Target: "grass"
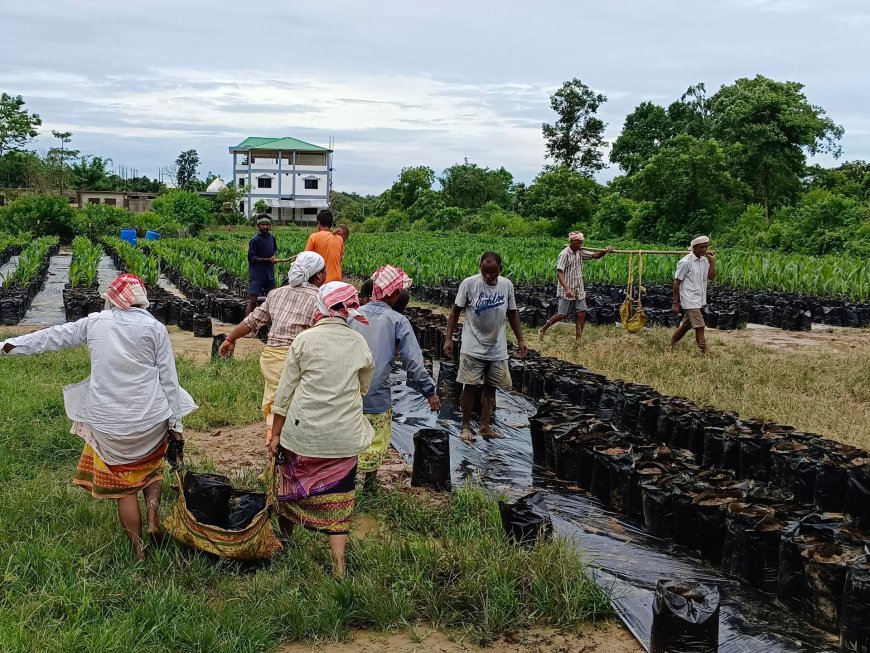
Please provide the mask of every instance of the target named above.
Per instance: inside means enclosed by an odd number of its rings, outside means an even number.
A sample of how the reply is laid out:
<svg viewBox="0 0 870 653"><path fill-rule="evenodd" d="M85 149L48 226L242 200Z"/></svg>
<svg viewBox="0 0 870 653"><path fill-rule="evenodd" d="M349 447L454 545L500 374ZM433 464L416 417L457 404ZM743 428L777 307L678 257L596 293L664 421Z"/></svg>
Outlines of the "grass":
<svg viewBox="0 0 870 653"><path fill-rule="evenodd" d="M708 355L702 358L696 351L693 334L688 334L673 355L668 351L672 330L661 328L646 329L635 336L618 327L586 327L580 349L572 349L574 330L572 325L548 330L543 347L538 341L537 329L525 329L528 345L544 354L578 363L609 377L652 386L662 393L687 397L700 404L737 412L743 417L757 417L772 420L870 449L870 334L866 331L850 331L839 336L853 345L846 351L836 351L829 348L807 348L797 351L770 348L749 342L747 333L708 333Z"/></svg>
<svg viewBox="0 0 870 653"><path fill-rule="evenodd" d="M349 545L348 579L336 582L324 570L329 557L324 537L298 530L290 549L259 567L220 563L173 543L155 550L144 564L134 564L117 520L114 501L95 501L69 483L81 448L64 414L60 386L84 378L90 369L86 350L78 349L38 358L0 358L0 393L5 398L0 420L0 525L0 650L12 652L141 651L240 653L262 651L292 640L333 640L346 638L353 629L401 629L425 620L441 629L459 629L476 641L487 642L505 632L535 625L568 628L611 614L607 596L591 582L580 559L564 542L554 541L529 550L512 547L504 540L493 500L474 488L457 489L445 502L427 502L400 492L362 499L359 510L381 520L384 527ZM225 364L198 366L186 358L179 361L180 378L202 406L186 422L190 429L245 424L258 418L261 384L256 356ZM164 511L171 502L167 484Z"/></svg>

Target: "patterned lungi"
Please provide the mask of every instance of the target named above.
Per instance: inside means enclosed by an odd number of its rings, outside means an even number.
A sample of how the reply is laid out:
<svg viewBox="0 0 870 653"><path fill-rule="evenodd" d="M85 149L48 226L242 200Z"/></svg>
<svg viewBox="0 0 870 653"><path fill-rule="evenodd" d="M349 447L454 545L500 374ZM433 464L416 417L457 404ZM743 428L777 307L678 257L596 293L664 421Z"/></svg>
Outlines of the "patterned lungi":
<svg viewBox="0 0 870 653"><path fill-rule="evenodd" d="M165 439L156 450L144 458L134 463L118 465L107 465L89 444L85 445L72 482L87 491L95 498L104 498L119 499L125 496L138 493L154 483L163 482L163 461L167 448Z"/></svg>
<svg viewBox="0 0 870 653"><path fill-rule="evenodd" d="M276 507L278 514L308 529L332 535L347 534L355 504L355 480L357 468L357 457L332 459L301 456L287 451L287 462L279 468L277 503Z"/></svg>

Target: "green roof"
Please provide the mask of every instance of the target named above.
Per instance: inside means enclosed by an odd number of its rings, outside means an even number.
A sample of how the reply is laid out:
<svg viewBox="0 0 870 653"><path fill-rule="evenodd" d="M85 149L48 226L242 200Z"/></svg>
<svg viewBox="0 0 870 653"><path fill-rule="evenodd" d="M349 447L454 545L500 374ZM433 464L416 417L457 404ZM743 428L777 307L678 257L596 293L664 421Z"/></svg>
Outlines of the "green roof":
<svg viewBox="0 0 870 653"><path fill-rule="evenodd" d="M248 137L233 149L244 148L250 148L276 150L302 151L317 152L329 152L328 148L321 147L301 140L290 137L271 138L265 137Z"/></svg>

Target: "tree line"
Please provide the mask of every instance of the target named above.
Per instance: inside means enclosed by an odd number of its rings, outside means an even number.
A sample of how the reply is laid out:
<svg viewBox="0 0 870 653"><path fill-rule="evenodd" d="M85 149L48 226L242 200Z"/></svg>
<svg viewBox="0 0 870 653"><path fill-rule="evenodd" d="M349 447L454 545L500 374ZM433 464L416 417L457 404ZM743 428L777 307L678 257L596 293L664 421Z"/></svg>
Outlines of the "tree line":
<svg viewBox="0 0 870 653"><path fill-rule="evenodd" d="M667 106L643 101L626 117L621 132L608 149L604 141L606 123L596 115L607 98L576 79L568 81L550 97L556 121L542 124L548 164L528 186L514 180L509 170L484 168L466 160L437 174L427 166L404 167L395 183L378 196L334 193L332 203L343 219L359 223L364 231L387 231L404 229L449 230L525 235L540 234L564 235L569 228L580 228L601 239L620 239L681 245L698 232L709 233L736 246L822 254L846 251L858 255L870 255L870 163L854 161L828 168L808 163L808 156L825 153L836 159L842 155L840 143L844 131L821 107L810 104L800 83L776 81L760 75L753 78L741 78L709 95L703 83L696 84ZM606 167L605 155L622 173L603 185L592 176Z"/></svg>

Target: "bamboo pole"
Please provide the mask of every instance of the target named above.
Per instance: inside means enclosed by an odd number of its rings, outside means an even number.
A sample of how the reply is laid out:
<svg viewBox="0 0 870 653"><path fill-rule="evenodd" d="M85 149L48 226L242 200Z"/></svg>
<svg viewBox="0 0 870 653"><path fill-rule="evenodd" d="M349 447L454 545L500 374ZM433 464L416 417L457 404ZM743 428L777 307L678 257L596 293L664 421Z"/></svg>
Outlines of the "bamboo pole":
<svg viewBox="0 0 870 653"><path fill-rule="evenodd" d="M614 249L609 253L620 254L641 254L664 255L680 255L682 256L688 254L690 250L669 251L653 250L618 250ZM583 250L591 252L607 252L607 249L595 248L590 248L582 247Z"/></svg>

